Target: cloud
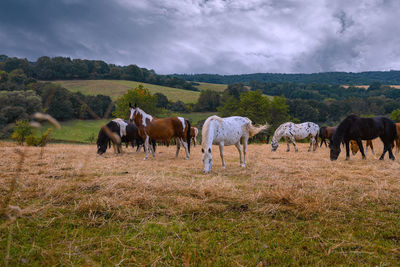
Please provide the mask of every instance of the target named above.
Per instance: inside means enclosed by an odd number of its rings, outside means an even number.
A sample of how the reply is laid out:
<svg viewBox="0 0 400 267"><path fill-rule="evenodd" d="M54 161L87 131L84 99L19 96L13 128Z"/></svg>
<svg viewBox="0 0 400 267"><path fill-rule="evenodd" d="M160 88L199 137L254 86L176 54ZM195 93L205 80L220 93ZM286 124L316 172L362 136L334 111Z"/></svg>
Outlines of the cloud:
<svg viewBox="0 0 400 267"><path fill-rule="evenodd" d="M34 60L40 56L68 56L74 58L103 59L107 62L122 65L134 64L155 70L159 73L211 73L230 74L264 72L296 73L301 72L342 71L354 71L400 69L399 50L400 30L397 26L399 1L368 0L355 2L337 1L252 0L248 1L234 0L98 0L65 0L61 1L45 0L40 2L19 0L1 0L0 5L0 53Z"/></svg>

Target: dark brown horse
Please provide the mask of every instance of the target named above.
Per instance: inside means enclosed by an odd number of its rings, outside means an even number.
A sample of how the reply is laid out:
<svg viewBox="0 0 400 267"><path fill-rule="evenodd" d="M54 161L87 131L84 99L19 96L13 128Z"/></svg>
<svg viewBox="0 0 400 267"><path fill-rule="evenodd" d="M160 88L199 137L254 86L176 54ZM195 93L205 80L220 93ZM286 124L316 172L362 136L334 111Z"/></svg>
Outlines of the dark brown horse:
<svg viewBox="0 0 400 267"><path fill-rule="evenodd" d="M349 115L338 126L330 144L330 160L336 160L341 152L340 147L340 142L344 140L346 147L346 161L350 156L349 151L350 149L349 144L351 140L356 140L363 158L365 160L365 154L361 140L371 140L379 137L385 146L379 160L383 160L386 152L388 152L391 160L396 159L393 155L391 145L398 137L395 123L390 119L384 116L378 116L370 118L363 118L356 115Z"/></svg>
<svg viewBox="0 0 400 267"><path fill-rule="evenodd" d="M153 117L136 106L138 105L132 106L129 102L130 114L130 120L135 122L137 126L139 131L139 135L145 140L145 148L146 154L145 159L147 159L150 149L152 152L154 158L155 156L154 150L149 144L149 140L153 139L157 141L168 141L175 137L178 140L177 145L176 157L178 156L180 148L182 144L186 151L186 159L190 158L190 130L191 126L189 121L181 117L172 117L159 119Z"/></svg>
<svg viewBox="0 0 400 267"><path fill-rule="evenodd" d="M319 136L321 139L320 147L321 147L323 143L324 143L327 148L326 138L327 139L329 140L329 143L331 139L336 130L336 127L332 127L325 126L321 127L319 132Z"/></svg>

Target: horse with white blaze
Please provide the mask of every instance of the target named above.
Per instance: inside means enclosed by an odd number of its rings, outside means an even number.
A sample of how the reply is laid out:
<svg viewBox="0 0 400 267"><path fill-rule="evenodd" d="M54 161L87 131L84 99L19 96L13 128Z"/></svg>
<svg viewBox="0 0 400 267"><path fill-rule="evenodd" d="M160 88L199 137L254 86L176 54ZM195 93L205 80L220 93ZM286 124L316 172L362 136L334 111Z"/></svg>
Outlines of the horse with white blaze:
<svg viewBox="0 0 400 267"><path fill-rule="evenodd" d="M221 118L217 116L210 116L205 122L202 128L202 159L204 167L204 172L206 173L210 172L213 163L212 156L212 145L219 145L221 160L222 158L222 167L225 168L224 153L224 145L235 145L240 155L240 165L245 168L246 162L247 144L249 138L259 133L260 132L269 128L268 124L258 127L253 126L251 120L245 117L233 116L234 117ZM241 141L243 145L243 150L241 146ZM243 152L243 158L242 155L242 150Z"/></svg>
<svg viewBox="0 0 400 267"><path fill-rule="evenodd" d="M292 142L296 152L298 152L298 149L295 140L302 139L309 137L311 138L310 146L308 150L310 152L313 145L313 151L315 151L317 147L317 140L319 132L319 126L312 122L307 122L299 124L295 124L292 122L288 122L281 125L275 130L271 143L271 151L276 151L279 145L279 141L283 136L286 140L287 144L287 152L290 151L289 140Z"/></svg>

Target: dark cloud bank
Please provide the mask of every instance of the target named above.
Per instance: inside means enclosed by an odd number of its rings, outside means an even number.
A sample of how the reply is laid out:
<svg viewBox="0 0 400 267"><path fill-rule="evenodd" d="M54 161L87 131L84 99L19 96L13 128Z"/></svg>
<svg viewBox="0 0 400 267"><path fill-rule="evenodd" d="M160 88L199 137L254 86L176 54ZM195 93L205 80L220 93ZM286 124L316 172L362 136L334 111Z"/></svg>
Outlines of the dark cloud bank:
<svg viewBox="0 0 400 267"><path fill-rule="evenodd" d="M73 58L101 59L107 62L122 65L134 64L155 70L159 73L204 73L235 74L261 72L302 73L333 71L360 71L400 69L400 29L398 22L400 11L400 1L371 0L359 1L271 0L267 1L255 0L244 1L240 0L107 0L1 0L0 5L0 53L35 60L40 56L68 56Z"/></svg>

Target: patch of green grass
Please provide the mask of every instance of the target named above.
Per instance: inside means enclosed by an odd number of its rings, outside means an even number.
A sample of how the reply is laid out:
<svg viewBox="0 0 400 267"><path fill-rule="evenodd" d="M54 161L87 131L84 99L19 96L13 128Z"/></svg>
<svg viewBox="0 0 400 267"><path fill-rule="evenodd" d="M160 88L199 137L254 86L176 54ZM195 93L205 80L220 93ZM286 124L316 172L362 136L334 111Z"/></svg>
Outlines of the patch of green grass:
<svg viewBox="0 0 400 267"><path fill-rule="evenodd" d="M227 87L227 85L225 84L215 84L211 83L197 82L197 83L201 84L196 86L195 87L202 91L205 90L210 90L219 92L223 92Z"/></svg>
<svg viewBox="0 0 400 267"><path fill-rule="evenodd" d="M210 213L175 216L137 214L134 219L122 220L112 216L107 217L100 213L96 214L76 213L60 208L41 216L19 218L16 224L0 229L0 262L5 262L6 247L9 241L10 246L8 264L12 266L20 265L24 262L29 265L114 265L120 263L124 265L151 265L157 263L161 265L182 265L188 263L192 265L231 266L237 265L254 266L261 263L265 266L286 265L397 265L400 259L398 248L399 227L398 214L385 213L377 210L359 211L339 217L316 216L309 218L303 218L291 213L261 214L248 211L231 210L216 214ZM383 219L385 223L378 223L377 218Z"/></svg>
<svg viewBox="0 0 400 267"><path fill-rule="evenodd" d="M114 100L118 99L121 96L127 92L127 90L136 88L140 83L146 88L148 88L151 93L161 93L167 96L170 101L177 101L179 100L185 103L196 103L199 96L200 92L185 90L169 87L145 83L131 81L121 80L62 80L58 81L53 82L59 84L63 87L73 92L80 92L86 95L94 95L101 94L109 96Z"/></svg>

